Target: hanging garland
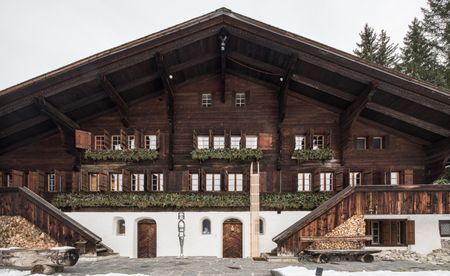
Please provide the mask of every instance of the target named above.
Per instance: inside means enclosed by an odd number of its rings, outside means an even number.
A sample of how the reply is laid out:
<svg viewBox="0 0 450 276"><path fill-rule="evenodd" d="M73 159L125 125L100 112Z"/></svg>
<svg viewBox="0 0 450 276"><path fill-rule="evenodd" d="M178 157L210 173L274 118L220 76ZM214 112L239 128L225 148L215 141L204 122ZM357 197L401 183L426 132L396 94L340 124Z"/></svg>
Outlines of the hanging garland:
<svg viewBox="0 0 450 276"><path fill-rule="evenodd" d="M143 149L128 149L124 150L85 150L85 158L97 161L122 161L126 162L131 161L135 161L156 160L159 154L157 150Z"/></svg>
<svg viewBox="0 0 450 276"><path fill-rule="evenodd" d="M251 149L247 148L241 149L234 149L227 148L223 149L196 149L191 152L192 159L197 160L204 161L210 159L214 159L237 160L249 160L254 159L258 160L262 159L263 155L262 150L258 149Z"/></svg>
<svg viewBox="0 0 450 276"><path fill-rule="evenodd" d="M312 160L322 160L320 161L330 160L334 158L334 152L332 149L326 148L322 148L324 149L315 149L307 150L309 149L299 150L295 150L293 154L292 158L297 160L298 162L302 162Z"/></svg>

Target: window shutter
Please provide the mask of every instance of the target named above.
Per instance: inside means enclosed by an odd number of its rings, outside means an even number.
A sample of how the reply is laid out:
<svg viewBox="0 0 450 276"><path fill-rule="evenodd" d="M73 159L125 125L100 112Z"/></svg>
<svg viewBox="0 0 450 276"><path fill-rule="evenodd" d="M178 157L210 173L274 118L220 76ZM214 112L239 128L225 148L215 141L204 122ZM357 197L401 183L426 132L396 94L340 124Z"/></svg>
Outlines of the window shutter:
<svg viewBox="0 0 450 276"><path fill-rule="evenodd" d="M80 172L80 179L81 191L89 191L89 175L87 170L81 169Z"/></svg>
<svg viewBox="0 0 450 276"><path fill-rule="evenodd" d="M152 172L150 170L146 170L145 173L145 178L146 184L144 188L145 191L151 191L152 181Z"/></svg>
<svg viewBox="0 0 450 276"><path fill-rule="evenodd" d="M128 147L127 135L124 129L120 129L120 135L121 149L127 149Z"/></svg>
<svg viewBox="0 0 450 276"><path fill-rule="evenodd" d="M373 185L373 174L372 170L365 170L364 172L363 170L363 175L362 184L365 185Z"/></svg>
<svg viewBox="0 0 450 276"><path fill-rule="evenodd" d="M243 173L243 191L245 192L249 192L250 190L250 175L249 168L246 168Z"/></svg>
<svg viewBox="0 0 450 276"><path fill-rule="evenodd" d="M390 149L391 145L390 137L389 135L385 135L383 138L383 149Z"/></svg>
<svg viewBox="0 0 450 276"><path fill-rule="evenodd" d="M182 172L182 182L181 191L185 191L184 192L192 190L191 189L190 176L190 172L187 170Z"/></svg>
<svg viewBox="0 0 450 276"><path fill-rule="evenodd" d="M345 169L342 176L343 182L343 188L347 188L346 187L350 186L350 171L349 169ZM363 175L360 176L363 177ZM361 181L363 181L362 178Z"/></svg>
<svg viewBox="0 0 450 276"><path fill-rule="evenodd" d="M200 185L201 189L200 190L204 192L205 190L206 192L206 174L204 170L202 168L200 171L199 169Z"/></svg>
<svg viewBox="0 0 450 276"><path fill-rule="evenodd" d="M320 191L320 172L319 170L315 170L312 175L312 180L311 178L312 184L312 191L316 192L319 191Z"/></svg>
<svg viewBox="0 0 450 276"><path fill-rule="evenodd" d="M0 187L4 187L6 186L5 184L6 180L4 176L4 173L0 171Z"/></svg>
<svg viewBox="0 0 450 276"><path fill-rule="evenodd" d="M24 173L22 171L16 170L12 170L11 174L12 178L12 187L23 187L24 183Z"/></svg>
<svg viewBox="0 0 450 276"><path fill-rule="evenodd" d="M197 141L198 143L197 137L197 133L195 129L193 130L192 141L193 145L193 149L197 149L198 147Z"/></svg>
<svg viewBox="0 0 450 276"><path fill-rule="evenodd" d="M29 171L28 176L28 188L32 191L38 194L40 193L39 190L39 176L38 172ZM0 183L2 183L1 180L1 176L0 178ZM0 174L1 175L1 172Z"/></svg>
<svg viewBox="0 0 450 276"><path fill-rule="evenodd" d="M103 132L104 140L104 148L102 149L111 149L111 138L109 133L105 128Z"/></svg>
<svg viewBox="0 0 450 276"><path fill-rule="evenodd" d="M406 241L405 241L407 245L410 245L415 244L415 221L413 220L409 220L407 221L406 222Z"/></svg>
<svg viewBox="0 0 450 276"><path fill-rule="evenodd" d="M231 142L231 136L229 131L228 133L225 129L224 132L224 144L225 148L230 148Z"/></svg>
<svg viewBox="0 0 450 276"><path fill-rule="evenodd" d="M71 190L72 192L76 192L80 191L81 187L80 183L81 177L81 172L73 171L72 174L72 181Z"/></svg>
<svg viewBox="0 0 450 276"><path fill-rule="evenodd" d="M413 169L405 169L404 172L404 182L402 182L406 185L412 185L414 184L413 175Z"/></svg>
<svg viewBox="0 0 450 276"><path fill-rule="evenodd" d="M262 150L271 150L272 148L272 134L268 133L261 133L259 134L258 143L259 143L258 147Z"/></svg>
<svg viewBox="0 0 450 276"><path fill-rule="evenodd" d="M391 184L390 173L390 169L389 171L385 171L384 174L384 183L385 185L389 185Z"/></svg>
<svg viewBox="0 0 450 276"><path fill-rule="evenodd" d="M381 244L386 246L387 245L391 245L391 222L388 220L384 220L386 221L380 221L381 237Z"/></svg>
<svg viewBox="0 0 450 276"><path fill-rule="evenodd" d="M57 170L54 171L55 177L55 191L64 192L66 191L65 178L65 172Z"/></svg>
<svg viewBox="0 0 450 276"><path fill-rule="evenodd" d="M262 193L266 192L267 188L266 189L267 183L266 185L267 181L267 172L260 172L259 174L259 178L260 182L259 185L260 189L260 193ZM295 183L297 183L296 181Z"/></svg>
<svg viewBox="0 0 450 276"><path fill-rule="evenodd" d="M325 135L326 142L325 143L325 148L331 148L332 144L332 129L330 128L327 134L328 135Z"/></svg>
<svg viewBox="0 0 450 276"><path fill-rule="evenodd" d="M229 178L228 171L224 169L222 174L223 176L222 183L221 183L222 185L221 190L224 191L228 191L228 180Z"/></svg>
<svg viewBox="0 0 450 276"><path fill-rule="evenodd" d="M240 148L242 149L246 147L246 135L242 130L241 133Z"/></svg>
<svg viewBox="0 0 450 276"><path fill-rule="evenodd" d="M209 147L210 149L213 148L213 132L210 128L209 130Z"/></svg>
<svg viewBox="0 0 450 276"><path fill-rule="evenodd" d="M337 170L339 171L336 171L332 177L333 177L332 180L333 183L332 183L334 187L333 191L340 191L342 190L344 186L343 179L343 171L341 170Z"/></svg>
<svg viewBox="0 0 450 276"><path fill-rule="evenodd" d="M156 139L160 141L159 149L160 155L160 156L165 159L167 157L168 153L168 142L169 144L168 137L168 133L163 132L165 133L160 133L159 136L161 138L157 139L159 138ZM158 148L158 145L157 146Z"/></svg>
<svg viewBox="0 0 450 276"><path fill-rule="evenodd" d="M130 171L123 169L122 172L122 188L124 192L130 192L131 190L131 175Z"/></svg>
<svg viewBox="0 0 450 276"><path fill-rule="evenodd" d="M139 148L143 147L142 139L141 135L143 134L138 130L136 129L134 130L135 144L135 148Z"/></svg>
<svg viewBox="0 0 450 276"><path fill-rule="evenodd" d="M75 132L75 147L79 149L91 149L91 132L84 131L76 129Z"/></svg>
<svg viewBox="0 0 450 276"><path fill-rule="evenodd" d="M102 172L98 174L99 180L99 191L108 191L109 183L108 175L105 171Z"/></svg>
<svg viewBox="0 0 450 276"><path fill-rule="evenodd" d="M159 128L156 133L156 147L158 151L161 147L161 132Z"/></svg>

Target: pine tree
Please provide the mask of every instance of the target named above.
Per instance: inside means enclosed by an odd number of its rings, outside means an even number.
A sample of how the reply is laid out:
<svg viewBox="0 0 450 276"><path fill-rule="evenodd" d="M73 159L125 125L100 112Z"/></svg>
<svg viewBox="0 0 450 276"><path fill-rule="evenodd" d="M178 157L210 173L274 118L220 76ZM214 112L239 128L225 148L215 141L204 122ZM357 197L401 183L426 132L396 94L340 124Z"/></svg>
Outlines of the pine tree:
<svg viewBox="0 0 450 276"><path fill-rule="evenodd" d="M378 47L375 56L375 63L391 68L393 68L396 66L398 59L396 52L398 45L390 42L390 38L387 34L385 30L382 30L378 37L377 41L377 45Z"/></svg>
<svg viewBox="0 0 450 276"><path fill-rule="evenodd" d="M433 48L431 44L426 38L424 29L421 22L416 18L414 18L404 39L404 46L401 50L401 62L398 67L400 71L415 78L433 83L439 83L440 81L439 67L437 63L436 55L433 51Z"/></svg>
<svg viewBox="0 0 450 276"><path fill-rule="evenodd" d="M366 23L363 29L359 34L361 41L361 42L356 44L358 48L353 51L356 55L369 61L374 62L375 62L377 49L378 49L377 40L377 35L374 30L373 28L369 27L370 26Z"/></svg>
<svg viewBox="0 0 450 276"><path fill-rule="evenodd" d="M450 88L450 0L428 0L428 8L423 8L422 11L424 15L424 24L426 32L426 36L431 40L434 50L438 57L438 62L441 67L441 73L444 77L446 81L445 86Z"/></svg>

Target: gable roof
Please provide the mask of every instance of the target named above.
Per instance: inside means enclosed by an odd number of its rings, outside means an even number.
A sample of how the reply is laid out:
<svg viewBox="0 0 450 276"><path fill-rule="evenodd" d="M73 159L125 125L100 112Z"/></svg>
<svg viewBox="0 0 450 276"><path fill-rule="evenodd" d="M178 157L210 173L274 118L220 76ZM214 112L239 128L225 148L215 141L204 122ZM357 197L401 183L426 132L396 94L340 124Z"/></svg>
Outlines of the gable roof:
<svg viewBox="0 0 450 276"><path fill-rule="evenodd" d="M206 74L219 74L222 69L219 35L227 34L225 69L227 74L232 74L257 81L278 89L283 85L279 78L286 79L290 64L295 59L288 83L289 93L314 101L335 112L343 112L373 83L377 83L376 92L372 100L361 112L362 119L377 126L383 127L402 135L417 143L428 144L450 137L450 92L366 61L355 56L233 12L222 8L210 13L78 61L4 90L0 92L0 152L4 152L31 141L36 138L56 131L56 126L35 104L35 98L40 96L74 122L83 122L106 112L118 109L105 90L105 78L127 105L146 97L160 95L165 88L157 64L156 55L160 54L169 73L173 76L172 83L175 87Z"/></svg>

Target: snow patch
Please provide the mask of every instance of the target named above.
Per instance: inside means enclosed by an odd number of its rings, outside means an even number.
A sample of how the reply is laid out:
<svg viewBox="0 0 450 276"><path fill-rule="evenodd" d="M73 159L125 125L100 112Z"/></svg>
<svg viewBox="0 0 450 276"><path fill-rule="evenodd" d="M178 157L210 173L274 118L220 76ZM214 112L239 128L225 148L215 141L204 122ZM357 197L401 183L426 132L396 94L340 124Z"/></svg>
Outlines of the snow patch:
<svg viewBox="0 0 450 276"><path fill-rule="evenodd" d="M323 270L323 276L348 276L346 275L355 276L450 276L450 271L430 271L408 272L403 272L381 271L373 271L351 272L339 271L327 270ZM305 276L315 276L315 270L309 270L303 267L293 266L290 266L282 268L276 269L271 270L277 273L271 275L290 276L296 276L300 275Z"/></svg>
<svg viewBox="0 0 450 276"><path fill-rule="evenodd" d="M0 276L23 276L30 275L30 271L28 270L22 270L24 271L9 269L0 269ZM95 274L89 275L91 274L86 274L86 276L147 276L149 275L141 274L128 274L112 273L108 273L106 274ZM33 274L33 276L44 276L46 275L40 274ZM57 276L62 276L62 274L58 274Z"/></svg>

